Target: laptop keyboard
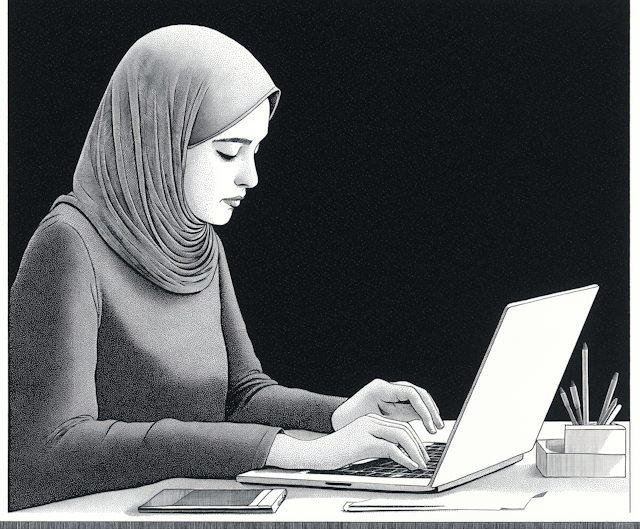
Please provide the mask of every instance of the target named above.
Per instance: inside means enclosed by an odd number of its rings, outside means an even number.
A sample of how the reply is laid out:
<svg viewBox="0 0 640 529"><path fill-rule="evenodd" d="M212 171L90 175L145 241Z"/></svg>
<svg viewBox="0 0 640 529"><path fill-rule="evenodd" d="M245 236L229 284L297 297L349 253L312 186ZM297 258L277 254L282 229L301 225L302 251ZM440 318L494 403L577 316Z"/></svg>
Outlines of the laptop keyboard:
<svg viewBox="0 0 640 529"><path fill-rule="evenodd" d="M361 463L356 463L334 470L323 470L322 471L312 470L307 472L311 474L324 474L375 477L398 478L430 478L433 474L441 457L445 447L446 443L432 443L425 446L427 453L431 459L426 463L427 469L421 469L411 470L390 459L377 459Z"/></svg>

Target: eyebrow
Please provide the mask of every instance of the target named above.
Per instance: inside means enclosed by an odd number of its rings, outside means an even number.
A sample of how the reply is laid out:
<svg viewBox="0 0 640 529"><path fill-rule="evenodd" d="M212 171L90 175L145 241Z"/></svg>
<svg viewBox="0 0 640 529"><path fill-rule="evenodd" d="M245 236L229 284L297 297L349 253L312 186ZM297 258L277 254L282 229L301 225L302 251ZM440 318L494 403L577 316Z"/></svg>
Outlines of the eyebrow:
<svg viewBox="0 0 640 529"><path fill-rule="evenodd" d="M246 145L250 145L253 141L243 138L225 138L221 139L216 139L212 141L217 142L228 142L241 143Z"/></svg>

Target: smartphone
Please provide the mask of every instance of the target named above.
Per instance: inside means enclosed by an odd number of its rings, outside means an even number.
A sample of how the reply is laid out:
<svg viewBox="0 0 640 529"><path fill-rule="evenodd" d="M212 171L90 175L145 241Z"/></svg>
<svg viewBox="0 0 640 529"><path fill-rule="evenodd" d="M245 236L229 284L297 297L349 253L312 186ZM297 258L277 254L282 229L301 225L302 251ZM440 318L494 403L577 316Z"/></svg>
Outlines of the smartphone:
<svg viewBox="0 0 640 529"><path fill-rule="evenodd" d="M146 503L137 508L139 512L201 513L274 513L285 499L287 493L286 489L240 489L230 490L186 489L164 489Z"/></svg>

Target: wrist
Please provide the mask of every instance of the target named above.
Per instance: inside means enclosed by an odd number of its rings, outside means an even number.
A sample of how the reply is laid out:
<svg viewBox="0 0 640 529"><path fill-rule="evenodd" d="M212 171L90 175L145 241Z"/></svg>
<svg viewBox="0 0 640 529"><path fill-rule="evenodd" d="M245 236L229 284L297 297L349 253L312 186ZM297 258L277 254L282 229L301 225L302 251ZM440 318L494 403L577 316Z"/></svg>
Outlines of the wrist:
<svg viewBox="0 0 640 529"><path fill-rule="evenodd" d="M282 433L278 433L275 437L266 460L266 465L280 468L291 469L309 468L309 451L307 445L311 442L298 439Z"/></svg>
<svg viewBox="0 0 640 529"><path fill-rule="evenodd" d="M266 465L287 469L312 469L317 470L337 468L338 463L335 452L332 448L335 434L320 437L310 440L301 440L282 433L276 436L266 461Z"/></svg>
<svg viewBox="0 0 640 529"><path fill-rule="evenodd" d="M331 423L335 432L339 430L348 424L353 420L350 416L349 410L350 406L349 404L349 400L346 400L334 411L331 417Z"/></svg>

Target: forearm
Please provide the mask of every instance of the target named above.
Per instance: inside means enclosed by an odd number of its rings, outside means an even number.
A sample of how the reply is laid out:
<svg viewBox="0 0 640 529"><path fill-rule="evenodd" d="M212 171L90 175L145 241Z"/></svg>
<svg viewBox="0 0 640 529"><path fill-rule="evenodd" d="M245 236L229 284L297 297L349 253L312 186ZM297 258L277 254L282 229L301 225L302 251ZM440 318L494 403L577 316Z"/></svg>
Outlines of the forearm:
<svg viewBox="0 0 640 529"><path fill-rule="evenodd" d="M173 477L218 478L233 478L237 474L264 466L271 444L279 429L262 425L225 423L183 422L172 419L165 419L152 423L127 423L119 421L99 421L88 418L76 422L69 428L61 428L46 440L41 436L33 435L38 442L23 440L23 449L12 453L12 485L22 490L14 490L13 497L23 505L16 504L15 509L29 506L29 495L33 505L106 490L135 487Z"/></svg>
<svg viewBox="0 0 640 529"><path fill-rule="evenodd" d="M245 403L231 414L229 420L240 422L255 422L284 428L309 430L328 433L333 431L331 420L333 413L346 399L338 397L323 395L296 388L289 388L278 385L270 385L259 390Z"/></svg>

